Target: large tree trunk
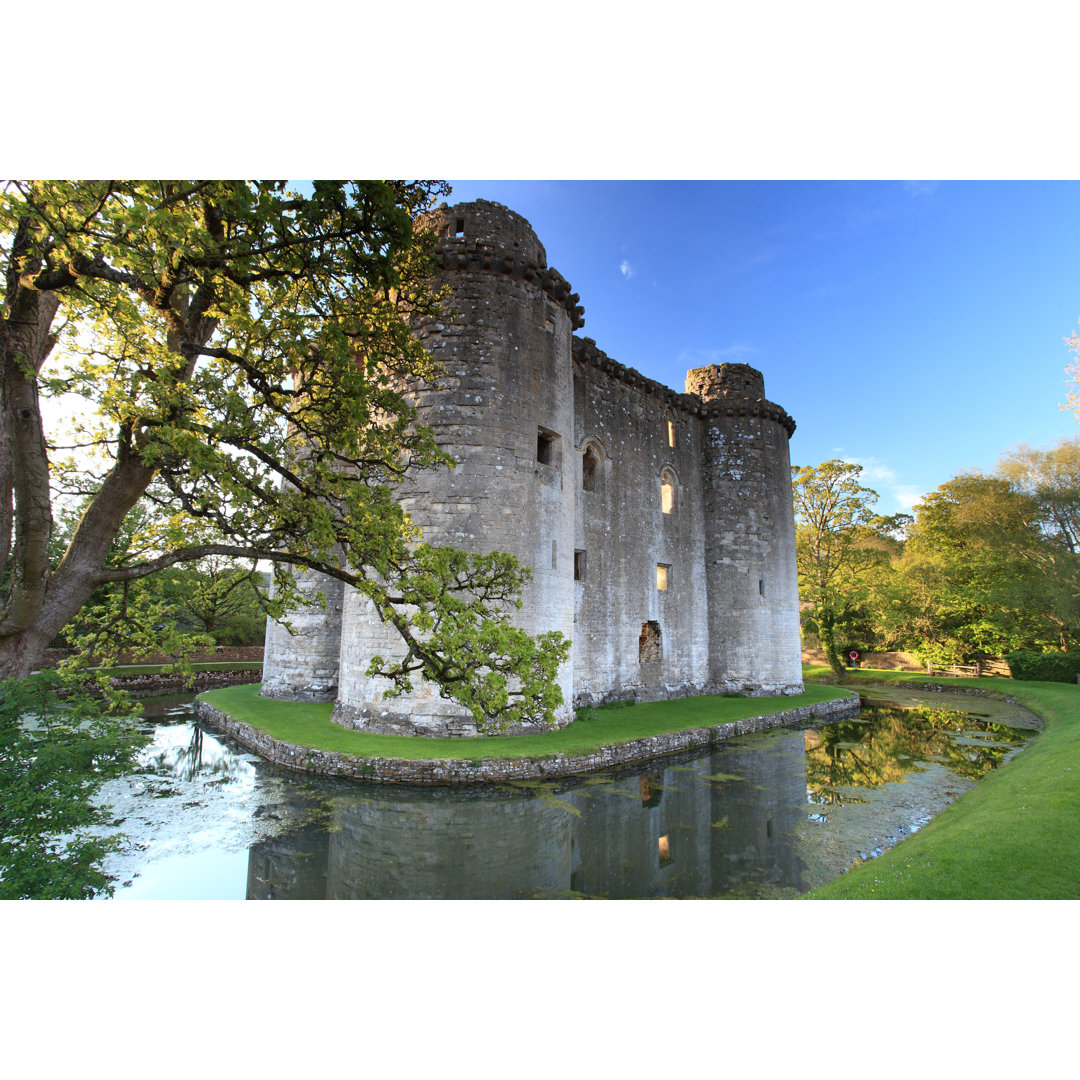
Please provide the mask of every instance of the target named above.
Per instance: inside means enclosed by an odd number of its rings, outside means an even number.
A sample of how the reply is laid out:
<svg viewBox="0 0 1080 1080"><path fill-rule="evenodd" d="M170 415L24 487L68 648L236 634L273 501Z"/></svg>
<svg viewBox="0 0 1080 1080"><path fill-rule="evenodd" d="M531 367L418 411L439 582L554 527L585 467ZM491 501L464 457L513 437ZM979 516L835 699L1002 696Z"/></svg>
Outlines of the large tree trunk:
<svg viewBox="0 0 1080 1080"><path fill-rule="evenodd" d="M111 544L128 512L144 493L154 473L123 445L119 448L116 463L87 510L59 566L52 572L50 546L53 530L49 462L36 379L53 346L52 324L60 304L55 293L37 291L12 278L8 283L11 313L0 325L0 537L4 594L0 622L0 677L23 677L41 665L48 644L76 614L95 590Z"/></svg>
<svg viewBox="0 0 1080 1080"><path fill-rule="evenodd" d="M0 613L0 677L23 677L41 665L48 643L73 619L102 581L109 550L128 513L142 497L154 476L154 469L144 466L137 451L135 425L128 423L119 428L115 463L85 511L63 558L54 567L52 499L49 462L36 379L54 344L52 326L61 302L56 292L40 289L27 262L20 278L15 255L21 253L32 262L26 231L21 229L15 239L6 283L9 314L0 324L0 587L4 591ZM175 342L183 379L191 377L199 347L211 338L216 322L203 314L213 298L200 295L192 305L183 291L173 288L163 294L171 325L170 342ZM76 280L70 268L58 272L64 286Z"/></svg>
<svg viewBox="0 0 1080 1080"><path fill-rule="evenodd" d="M39 663L52 634L38 623L49 581L49 544L52 532L52 520L48 458L35 379L55 342L50 330L59 305L58 297L23 287L13 275L7 282L11 313L0 325L0 538L4 593L0 624L0 675L26 675Z"/></svg>
<svg viewBox="0 0 1080 1080"><path fill-rule="evenodd" d="M45 651L51 639L34 630L29 630L16 635L10 635L0 640L0 680L11 678L23 678L42 667Z"/></svg>

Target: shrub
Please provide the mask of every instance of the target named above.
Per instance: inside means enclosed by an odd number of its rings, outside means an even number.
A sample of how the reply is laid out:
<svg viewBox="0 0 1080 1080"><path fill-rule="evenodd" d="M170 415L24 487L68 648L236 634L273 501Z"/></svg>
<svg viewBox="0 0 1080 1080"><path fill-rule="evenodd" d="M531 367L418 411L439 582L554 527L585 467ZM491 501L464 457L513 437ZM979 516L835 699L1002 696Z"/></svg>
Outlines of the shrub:
<svg viewBox="0 0 1080 1080"><path fill-rule="evenodd" d="M95 800L104 781L134 770L139 749L149 741L137 726L137 706L120 693L50 671L26 678L0 681L0 899L88 899L97 893L112 894L114 885L101 866L104 856L123 845L124 837L103 832L111 823L110 809Z"/></svg>
<svg viewBox="0 0 1080 1080"><path fill-rule="evenodd" d="M1012 678L1018 680L1075 683L1080 672L1080 653L1047 653L1021 650L1005 654L1005 659L1009 666Z"/></svg>

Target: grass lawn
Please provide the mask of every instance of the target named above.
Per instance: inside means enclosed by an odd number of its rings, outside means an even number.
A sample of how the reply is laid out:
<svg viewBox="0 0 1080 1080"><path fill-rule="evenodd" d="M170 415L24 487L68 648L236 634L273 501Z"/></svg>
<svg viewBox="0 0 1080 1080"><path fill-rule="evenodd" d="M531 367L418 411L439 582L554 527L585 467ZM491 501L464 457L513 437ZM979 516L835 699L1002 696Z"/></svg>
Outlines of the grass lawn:
<svg viewBox="0 0 1080 1080"><path fill-rule="evenodd" d="M1045 728L1035 741L1002 768L992 773L918 832L889 851L800 899L1080 899L1080 687L1071 684L1015 681L1002 678L928 680L926 674L864 671L854 672L845 681L855 685L904 682L952 684L971 688L973 683L992 692L1009 695L1043 719ZM827 677L828 669L806 668L805 678Z"/></svg>
<svg viewBox="0 0 1080 1080"><path fill-rule="evenodd" d="M393 757L413 759L456 759L469 760L548 757L558 753L585 754L602 746L628 742L642 737L719 724L833 700L845 693L840 687L820 685L807 686L803 696L747 698L708 696L596 709L562 730L527 736L449 739L370 734L347 729L330 722L332 704L276 701L259 698L259 684L248 684L207 691L199 697L231 716L285 742L364 757Z"/></svg>

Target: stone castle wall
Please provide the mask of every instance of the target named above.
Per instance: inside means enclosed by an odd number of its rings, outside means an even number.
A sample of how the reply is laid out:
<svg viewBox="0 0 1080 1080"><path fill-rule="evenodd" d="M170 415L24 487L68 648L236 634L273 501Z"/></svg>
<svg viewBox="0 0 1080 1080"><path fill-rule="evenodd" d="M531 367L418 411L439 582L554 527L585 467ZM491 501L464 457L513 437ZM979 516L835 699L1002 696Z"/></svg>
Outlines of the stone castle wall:
<svg viewBox="0 0 1080 1080"><path fill-rule="evenodd" d="M533 634L558 629L574 642L571 659L558 674L564 697L560 723L572 720L572 705L622 699L647 700L705 692L796 693L802 689L788 439L795 425L783 409L765 399L762 375L745 364L704 368L688 373L687 393L679 394L608 358L591 339L573 338L584 312L563 276L546 265L546 253L528 222L503 206L482 201L436 210L426 221L438 234L436 287L450 286L452 313L414 328L443 370L439 386L413 388L420 419L458 462L456 469L427 472L403 487L400 498L427 541L475 552L508 551L534 572L514 622ZM383 701L385 681L364 675L370 655L400 656L401 640L377 621L369 604L328 584L326 609L310 608L299 617L299 636L268 629L266 694L336 700L335 720L364 730L449 735L473 735L475 728L466 711L425 684L406 697Z"/></svg>
<svg viewBox="0 0 1080 1080"><path fill-rule="evenodd" d="M574 669L576 703L581 704L621 699L641 700L707 691L709 679L709 650L706 604L700 422L677 404L681 396L614 363L589 340L575 341L575 413L579 466L577 540L585 566L575 583ZM586 453L598 460L592 490L585 490L583 470ZM670 505L665 513L662 484L671 483Z"/></svg>

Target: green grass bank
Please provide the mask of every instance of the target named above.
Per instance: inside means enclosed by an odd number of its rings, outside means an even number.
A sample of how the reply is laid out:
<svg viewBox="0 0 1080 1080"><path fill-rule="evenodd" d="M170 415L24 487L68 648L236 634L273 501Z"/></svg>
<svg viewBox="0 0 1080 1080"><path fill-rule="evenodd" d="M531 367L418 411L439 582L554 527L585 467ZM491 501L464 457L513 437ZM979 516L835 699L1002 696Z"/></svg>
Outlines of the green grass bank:
<svg viewBox="0 0 1080 1080"><path fill-rule="evenodd" d="M727 723L832 701L847 694L845 689L826 685L812 685L800 696L752 698L709 696L586 710L581 718L562 730L534 735L469 739L445 739L373 734L349 730L331 722L332 704L276 701L259 698L259 684L246 684L209 691L199 697L231 717L281 741L304 747L368 758L400 758L412 760L502 760L519 758L538 759L558 754L579 755L642 738Z"/></svg>
<svg viewBox="0 0 1080 1080"><path fill-rule="evenodd" d="M1071 684L1015 681L999 677L976 679L927 678L925 674L862 670L845 677L844 684L857 687L903 683L953 685L961 689L978 689L1012 698L1042 718L1045 728L1032 744L901 844L800 899L1080 899L1080 687ZM806 679L828 678L828 669L806 668Z"/></svg>

